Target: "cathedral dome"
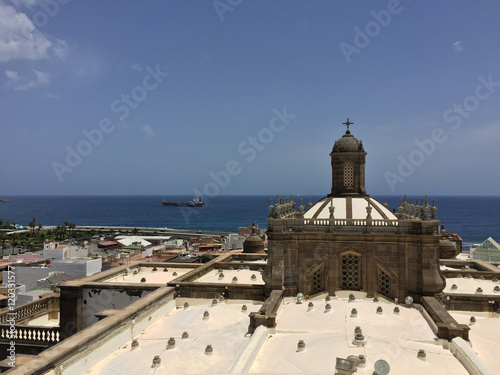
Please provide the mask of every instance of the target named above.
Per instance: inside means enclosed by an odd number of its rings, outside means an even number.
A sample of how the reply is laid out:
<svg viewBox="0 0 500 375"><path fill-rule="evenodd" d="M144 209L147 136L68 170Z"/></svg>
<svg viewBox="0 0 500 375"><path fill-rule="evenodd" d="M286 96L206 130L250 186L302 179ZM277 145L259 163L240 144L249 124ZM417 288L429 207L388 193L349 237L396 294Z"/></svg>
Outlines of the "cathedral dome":
<svg viewBox="0 0 500 375"><path fill-rule="evenodd" d="M304 215L304 219L328 219L330 216L330 208L333 202L334 211L333 214L335 219L343 219L366 220L369 211L373 220L397 220L397 217L391 211L378 201L370 197L325 197L312 206Z"/></svg>
<svg viewBox="0 0 500 375"><path fill-rule="evenodd" d="M248 236L245 240L243 244L243 253L264 253L264 242L261 237L257 234L257 228L254 223L252 227L252 234Z"/></svg>
<svg viewBox="0 0 500 375"><path fill-rule="evenodd" d="M332 149L332 153L339 152L364 152L363 144L348 131L340 139L336 141Z"/></svg>
<svg viewBox="0 0 500 375"><path fill-rule="evenodd" d="M443 238L439 240L439 258L442 259L454 259L457 254L457 250L456 245L453 244L449 239Z"/></svg>

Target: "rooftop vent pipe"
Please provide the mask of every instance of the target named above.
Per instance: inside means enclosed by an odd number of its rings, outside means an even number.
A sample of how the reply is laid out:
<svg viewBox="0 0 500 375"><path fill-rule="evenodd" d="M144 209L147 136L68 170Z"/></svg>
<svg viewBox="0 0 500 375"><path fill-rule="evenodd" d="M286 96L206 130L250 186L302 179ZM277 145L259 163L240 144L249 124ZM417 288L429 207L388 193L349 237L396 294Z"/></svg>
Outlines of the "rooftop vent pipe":
<svg viewBox="0 0 500 375"><path fill-rule="evenodd" d="M170 337L170 338L167 343L167 350L170 350L175 348L175 341L174 337Z"/></svg>
<svg viewBox="0 0 500 375"><path fill-rule="evenodd" d="M297 352L300 352L305 350L305 344L304 340L299 340L298 344L297 345Z"/></svg>
<svg viewBox="0 0 500 375"><path fill-rule="evenodd" d="M161 359L159 355L155 355L153 359L152 368L156 368L160 367Z"/></svg>

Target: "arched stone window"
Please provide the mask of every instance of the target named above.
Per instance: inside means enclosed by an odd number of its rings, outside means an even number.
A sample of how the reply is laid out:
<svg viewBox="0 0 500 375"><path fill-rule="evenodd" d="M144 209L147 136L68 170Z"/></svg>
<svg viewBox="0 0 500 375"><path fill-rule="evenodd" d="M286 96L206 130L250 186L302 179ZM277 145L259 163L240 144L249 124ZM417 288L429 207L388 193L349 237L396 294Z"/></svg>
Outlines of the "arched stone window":
<svg viewBox="0 0 500 375"><path fill-rule="evenodd" d="M360 265L360 257L352 253L348 253L341 256L341 266L342 274L341 285L342 289L353 290L361 290Z"/></svg>
<svg viewBox="0 0 500 375"><path fill-rule="evenodd" d="M346 163L344 166L344 186L353 186L354 184L354 172L353 165L350 163Z"/></svg>

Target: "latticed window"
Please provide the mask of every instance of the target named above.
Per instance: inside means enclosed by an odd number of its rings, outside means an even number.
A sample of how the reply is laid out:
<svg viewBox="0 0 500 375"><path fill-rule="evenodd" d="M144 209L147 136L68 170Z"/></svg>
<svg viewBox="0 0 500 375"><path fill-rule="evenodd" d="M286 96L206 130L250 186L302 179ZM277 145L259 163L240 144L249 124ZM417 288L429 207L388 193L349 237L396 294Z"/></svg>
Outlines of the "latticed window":
<svg viewBox="0 0 500 375"><path fill-rule="evenodd" d="M346 163L344 167L344 186L353 186L354 184L354 173L352 164L348 163Z"/></svg>
<svg viewBox="0 0 500 375"><path fill-rule="evenodd" d="M360 257L353 254L347 254L342 256L341 260L342 266L342 289L357 290L361 289L360 274Z"/></svg>
<svg viewBox="0 0 500 375"><path fill-rule="evenodd" d="M310 294L312 295L324 291L324 268L322 264L312 275L311 278L311 287Z"/></svg>
<svg viewBox="0 0 500 375"><path fill-rule="evenodd" d="M390 297L391 295L391 280L389 276L381 269L379 267L378 272L378 293L385 296Z"/></svg>

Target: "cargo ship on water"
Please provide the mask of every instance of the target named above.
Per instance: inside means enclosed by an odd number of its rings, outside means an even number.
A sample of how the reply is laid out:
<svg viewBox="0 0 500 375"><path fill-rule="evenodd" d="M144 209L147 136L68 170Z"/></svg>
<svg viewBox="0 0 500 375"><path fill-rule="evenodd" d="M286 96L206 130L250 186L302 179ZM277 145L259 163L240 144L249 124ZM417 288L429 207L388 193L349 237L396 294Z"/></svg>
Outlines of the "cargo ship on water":
<svg viewBox="0 0 500 375"><path fill-rule="evenodd" d="M182 202L168 201L163 200L162 204L165 206L184 206L197 207L201 207L205 206L205 204L200 197L196 197L190 201L186 202Z"/></svg>

